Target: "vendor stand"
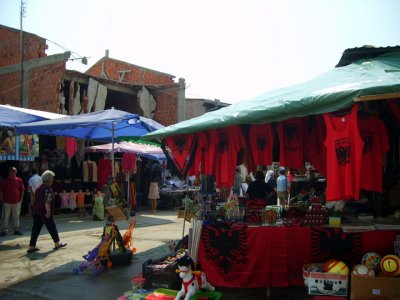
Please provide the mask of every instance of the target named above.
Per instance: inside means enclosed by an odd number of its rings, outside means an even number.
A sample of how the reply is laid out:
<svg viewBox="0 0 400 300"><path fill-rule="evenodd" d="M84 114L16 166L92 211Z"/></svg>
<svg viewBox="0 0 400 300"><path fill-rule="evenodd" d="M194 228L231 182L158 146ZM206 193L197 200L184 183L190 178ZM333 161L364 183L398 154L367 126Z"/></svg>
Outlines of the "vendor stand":
<svg viewBox="0 0 400 300"><path fill-rule="evenodd" d="M354 120L363 116L378 117L387 129L391 147L386 164L386 172L399 167L400 79L387 71L400 69L400 49L365 59L358 57L323 75L303 84L268 93L255 98L236 103L230 106L149 134L143 138L150 140L162 139L165 151L183 175L209 176L214 175L217 188L221 191L229 190L233 185L235 167L244 162L253 173L261 167L271 167L275 161L294 171L293 189L290 200L290 206L282 207L280 213L273 208L230 204L229 193L210 191L198 205L203 209L195 216L203 221L199 250L199 260L202 271L208 274L210 282L217 286L234 287L257 287L303 285L303 264L322 262L331 258L340 259L350 266L359 261L366 251L375 251L383 256L394 252L393 244L399 232L400 220L393 215L395 208L400 206L398 202L386 212L376 208L382 208L387 194L381 190L367 190L370 196L369 209L375 221L377 217L388 217L394 226L383 229L372 221L367 224L357 216L362 210L364 194L360 195L359 177L354 177L346 187L351 193L335 195L325 190L332 190L332 169L327 169L327 163L332 162L324 151L324 142L329 134L325 115L332 114L340 120L340 115L351 115ZM349 215L338 215L324 204L345 199ZM388 148L384 147L369 160L380 164L373 174L382 175L382 160ZM345 164L353 148L341 144L336 153ZM352 152L358 161L363 153L363 147L357 145L359 153ZM342 223L336 224L330 223L329 217L338 218ZM320 177L312 178L309 171L321 173ZM291 214L295 209L302 212L301 216ZM358 125L351 132L360 135ZM345 186L339 184L336 188L344 192ZM362 174L358 162L355 173ZM358 207L351 212L352 204ZM370 100L382 100L371 104ZM364 140L357 141L364 146ZM372 172L364 172L364 177ZM308 127L301 125L306 122Z"/></svg>

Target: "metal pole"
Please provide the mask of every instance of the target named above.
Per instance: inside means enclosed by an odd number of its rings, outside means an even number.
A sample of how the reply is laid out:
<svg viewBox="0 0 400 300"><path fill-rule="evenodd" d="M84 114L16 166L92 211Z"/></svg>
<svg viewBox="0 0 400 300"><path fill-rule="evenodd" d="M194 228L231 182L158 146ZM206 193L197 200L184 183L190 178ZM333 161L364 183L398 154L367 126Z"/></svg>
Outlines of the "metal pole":
<svg viewBox="0 0 400 300"><path fill-rule="evenodd" d="M24 107L23 94L23 81L24 77L23 60L24 44L23 23L24 5L23 0L21 0L20 15L20 107Z"/></svg>
<svg viewBox="0 0 400 300"><path fill-rule="evenodd" d="M115 124L116 123L112 122L112 149L111 153L112 167L112 176L114 180L114 174L115 176L114 171L114 138Z"/></svg>

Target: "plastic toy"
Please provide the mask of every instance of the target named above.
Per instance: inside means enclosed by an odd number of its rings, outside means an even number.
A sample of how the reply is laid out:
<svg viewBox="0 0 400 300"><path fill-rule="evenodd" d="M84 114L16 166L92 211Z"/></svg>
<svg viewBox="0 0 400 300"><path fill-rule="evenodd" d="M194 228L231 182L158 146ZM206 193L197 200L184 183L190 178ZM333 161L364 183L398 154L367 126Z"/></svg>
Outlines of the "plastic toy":
<svg viewBox="0 0 400 300"><path fill-rule="evenodd" d="M199 289L205 289L210 291L214 291L216 289L208 282L204 273L200 271L194 271L194 264L193 259L186 255L177 260L179 270L176 271L179 272L179 276L182 280L182 287L176 296L175 300L181 299L181 297L185 296L184 300L189 300L193 296L194 296Z"/></svg>
<svg viewBox="0 0 400 300"><path fill-rule="evenodd" d="M136 248L133 247L132 238L134 226L136 225L136 220L129 221L129 226L124 235L125 236L121 236L118 227L114 222L114 218L110 215L106 224L103 229L103 233L99 244L85 255L81 256L85 259L78 268L73 268L73 272L76 274L85 270L91 265L95 266L94 275L104 271L105 267L109 268L114 264L121 264L130 262L134 253L136 252ZM118 246L118 251L115 251L115 242Z"/></svg>

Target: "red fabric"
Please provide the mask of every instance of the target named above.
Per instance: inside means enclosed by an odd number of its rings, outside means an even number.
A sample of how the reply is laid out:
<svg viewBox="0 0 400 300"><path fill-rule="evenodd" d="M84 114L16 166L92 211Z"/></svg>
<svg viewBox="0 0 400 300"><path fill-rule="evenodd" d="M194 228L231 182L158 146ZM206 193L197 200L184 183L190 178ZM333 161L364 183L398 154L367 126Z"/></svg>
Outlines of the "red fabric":
<svg viewBox="0 0 400 300"><path fill-rule="evenodd" d="M323 248L328 245L335 252L335 246L339 246L340 241L337 237L347 236L348 239L353 241L350 251L355 255L352 259L356 261L361 261L362 255L369 251L375 251L383 256L393 252L393 242L397 234L400 234L400 230L380 230L357 233L344 233L340 231L335 235L330 236L331 240L316 241L313 232L318 232L318 228L296 226L288 227L279 226L263 227L246 227L246 242L242 247L247 247L245 254L246 263L238 264L233 253L230 259L231 265L226 273L217 260L211 259L206 256L216 250L205 246L205 232L208 226L218 226L216 225L204 225L200 241L198 255L202 271L207 275L207 280L215 286L225 287L256 288L270 286L304 285L302 271L303 265L319 261L313 257L313 253L326 260L334 256ZM313 245L316 247L318 241L320 249L313 249ZM327 245L320 245L325 242Z"/></svg>
<svg viewBox="0 0 400 300"><path fill-rule="evenodd" d="M77 152L77 148L76 139L72 137L66 137L66 152L69 158L72 158L75 154Z"/></svg>
<svg viewBox="0 0 400 300"><path fill-rule="evenodd" d="M107 184L108 177L112 176L112 161L108 159L99 159L98 162L98 190L102 190L101 189L104 184Z"/></svg>
<svg viewBox="0 0 400 300"><path fill-rule="evenodd" d="M326 149L324 145L324 141L326 136L326 129L323 117L320 115L315 115L307 118L305 122L304 135L304 161L313 163L312 164L320 174L326 176Z"/></svg>
<svg viewBox="0 0 400 300"><path fill-rule="evenodd" d="M364 143L361 168L361 179L360 188L368 191L372 191L382 193L383 183L382 184L383 162L383 157L385 153L389 151L390 147L389 144L387 131L383 121L375 117L359 117L359 131Z"/></svg>
<svg viewBox="0 0 400 300"><path fill-rule="evenodd" d="M324 114L324 118L326 126L327 133L325 141L325 145L327 150L327 177L326 200L331 201L351 199L359 199L362 151L364 143L359 133L357 118L357 113L358 105L354 105L350 113L342 116L336 116L329 114Z"/></svg>
<svg viewBox="0 0 400 300"><path fill-rule="evenodd" d="M271 124L265 124L261 125L252 125L250 129L249 136L249 145L254 162L255 166L260 165L271 165L273 158L273 140L274 142L273 130ZM248 171L254 171L253 169Z"/></svg>
<svg viewBox="0 0 400 300"><path fill-rule="evenodd" d="M14 204L20 202L21 202L21 198L22 194L21 193L25 190L23 182L21 178L17 177L14 180L8 177L3 179L0 183L0 189L2 192L3 196L3 200L5 203Z"/></svg>
<svg viewBox="0 0 400 300"><path fill-rule="evenodd" d="M280 122L277 127L279 140L280 150L280 160L279 158L280 165L290 167L297 169L304 168L304 156L303 152L304 132L304 119L300 118L294 118L296 119L291 119Z"/></svg>
<svg viewBox="0 0 400 300"><path fill-rule="evenodd" d="M216 140L210 140L210 144L214 143L217 147L215 154L215 168L216 182L218 187L230 187L234 185L234 180L235 170L237 163L238 154L241 149L245 148L246 144L240 126L231 126L225 128L217 129L216 134Z"/></svg>
<svg viewBox="0 0 400 300"><path fill-rule="evenodd" d="M90 161L87 162L88 172L88 179L87 181L89 182L93 182L93 163L92 161L88 162Z"/></svg>
<svg viewBox="0 0 400 300"><path fill-rule="evenodd" d="M178 172L182 175L186 175L190 167L191 161L195 154L196 144L197 139L196 139L194 134L188 134L184 135L178 135L170 137L166 137L164 140L166 147L166 149L174 164Z"/></svg>
<svg viewBox="0 0 400 300"><path fill-rule="evenodd" d="M123 153L122 162L122 172L134 172L136 169L136 154L132 153Z"/></svg>

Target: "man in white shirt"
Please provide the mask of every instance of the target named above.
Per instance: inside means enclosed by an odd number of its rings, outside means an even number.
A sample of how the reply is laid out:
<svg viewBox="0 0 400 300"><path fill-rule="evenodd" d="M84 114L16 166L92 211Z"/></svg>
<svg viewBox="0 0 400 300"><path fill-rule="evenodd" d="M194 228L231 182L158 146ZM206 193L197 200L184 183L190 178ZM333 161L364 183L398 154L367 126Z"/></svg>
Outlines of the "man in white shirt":
<svg viewBox="0 0 400 300"><path fill-rule="evenodd" d="M32 208L35 198L35 192L38 187L43 183L41 176L38 175L36 170L34 169L32 170L33 174L30 178L28 182L28 188L30 195L29 215L30 217L32 214Z"/></svg>

